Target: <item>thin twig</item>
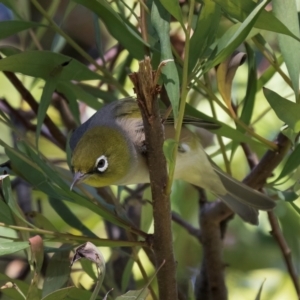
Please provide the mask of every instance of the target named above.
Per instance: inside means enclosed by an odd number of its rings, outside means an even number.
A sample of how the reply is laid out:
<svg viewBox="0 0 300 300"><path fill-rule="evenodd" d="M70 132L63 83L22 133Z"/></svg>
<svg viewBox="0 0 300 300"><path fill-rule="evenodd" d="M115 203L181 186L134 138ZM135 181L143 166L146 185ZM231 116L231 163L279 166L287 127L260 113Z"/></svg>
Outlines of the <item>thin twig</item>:
<svg viewBox="0 0 300 300"><path fill-rule="evenodd" d="M276 216L273 211L268 211L268 217L271 228L271 233L278 245L280 249L286 265L297 294L300 300L300 288L298 276L295 268L293 264L292 259L291 251L285 239L281 230ZM257 159L255 155L251 151L248 145L244 144L243 143L242 147L246 156L249 165L252 170L257 164Z"/></svg>
<svg viewBox="0 0 300 300"><path fill-rule="evenodd" d="M180 215L175 212L172 212L172 220L176 223L181 226L185 229L186 229L188 233L195 237L201 242L201 230L197 228L196 228L186 221L180 217Z"/></svg>
<svg viewBox="0 0 300 300"><path fill-rule="evenodd" d="M298 298L299 300L300 298L300 292L299 279L295 268L293 264L292 259L291 251L283 235L281 230L277 219L273 211L269 211L271 212L268 212L268 218L272 229L271 233L272 235L276 241L280 249L286 265L292 281L294 285Z"/></svg>

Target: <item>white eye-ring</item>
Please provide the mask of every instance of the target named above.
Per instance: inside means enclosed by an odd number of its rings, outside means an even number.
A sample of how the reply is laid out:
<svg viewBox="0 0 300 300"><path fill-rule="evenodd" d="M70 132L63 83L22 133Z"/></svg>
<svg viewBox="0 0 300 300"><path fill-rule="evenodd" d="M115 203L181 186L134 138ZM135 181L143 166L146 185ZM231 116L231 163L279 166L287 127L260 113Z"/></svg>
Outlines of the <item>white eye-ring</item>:
<svg viewBox="0 0 300 300"><path fill-rule="evenodd" d="M106 156L105 155L101 155L96 161L96 164L95 165L98 171L102 173L108 168L108 161Z"/></svg>

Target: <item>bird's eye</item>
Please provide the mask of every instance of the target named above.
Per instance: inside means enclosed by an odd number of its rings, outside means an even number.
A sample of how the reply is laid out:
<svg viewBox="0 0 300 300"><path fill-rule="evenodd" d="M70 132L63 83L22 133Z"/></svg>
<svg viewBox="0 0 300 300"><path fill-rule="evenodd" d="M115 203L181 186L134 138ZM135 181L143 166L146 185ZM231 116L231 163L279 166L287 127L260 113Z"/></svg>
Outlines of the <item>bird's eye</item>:
<svg viewBox="0 0 300 300"><path fill-rule="evenodd" d="M100 156L96 161L96 164L95 165L98 171L102 173L108 168L108 161L106 156L104 155Z"/></svg>

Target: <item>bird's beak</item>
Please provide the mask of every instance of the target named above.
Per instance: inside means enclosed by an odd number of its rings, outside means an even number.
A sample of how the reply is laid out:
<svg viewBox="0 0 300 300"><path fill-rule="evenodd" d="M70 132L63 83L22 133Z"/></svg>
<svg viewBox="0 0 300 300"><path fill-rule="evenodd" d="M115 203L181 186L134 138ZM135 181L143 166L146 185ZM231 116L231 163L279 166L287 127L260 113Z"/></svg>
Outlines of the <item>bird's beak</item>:
<svg viewBox="0 0 300 300"><path fill-rule="evenodd" d="M70 191L72 191L73 187L78 183L83 180L83 179L85 176L86 175L80 172L75 172L74 174L73 181L70 187Z"/></svg>

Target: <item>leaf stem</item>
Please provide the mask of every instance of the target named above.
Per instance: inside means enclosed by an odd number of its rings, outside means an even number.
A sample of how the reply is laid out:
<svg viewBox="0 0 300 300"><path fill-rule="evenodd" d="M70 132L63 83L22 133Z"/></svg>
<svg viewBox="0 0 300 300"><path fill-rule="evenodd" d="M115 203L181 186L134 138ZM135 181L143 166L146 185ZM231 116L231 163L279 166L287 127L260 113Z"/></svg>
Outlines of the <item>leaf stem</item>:
<svg viewBox="0 0 300 300"><path fill-rule="evenodd" d="M20 226L10 225L1 222L0 227L3 227L12 229L25 232L30 232L40 234L53 236L61 238L65 241L87 242L88 241L96 244L100 246L115 247L126 247L139 246L144 247L148 244L144 241L122 241L118 240L118 241L106 239L98 238L94 238L86 236L75 236L77 235L63 233L52 231L41 229L29 228Z"/></svg>
<svg viewBox="0 0 300 300"><path fill-rule="evenodd" d="M273 142L266 139L256 133L244 123L237 117L233 115L232 114L224 104L216 97L214 93L199 80L197 83L207 94L208 96L209 97L215 101L228 115L251 136L253 137L272 150L277 151L277 145Z"/></svg>
<svg viewBox="0 0 300 300"><path fill-rule="evenodd" d="M226 172L231 175L232 174L231 169L230 162L226 154L226 149L223 141L221 136L217 134L217 138L223 158L225 164ZM217 116L213 101L212 100L214 99L209 98L209 103L211 108L212 114L215 119L217 119ZM210 82L207 74L206 72L204 76L208 89L211 90L212 90Z"/></svg>
<svg viewBox="0 0 300 300"><path fill-rule="evenodd" d="M175 118L176 121L175 126L175 144L179 144L180 137L185 108L186 100L188 92L188 66L189 60L190 38L192 21L195 4L195 0L191 0L190 3L187 28L184 32L186 36L185 49L185 53L183 65L182 85L181 90L180 104L179 109L178 118ZM172 162L169 167L169 178L166 190L166 193L170 194L173 180L175 172L176 159L177 155L177 147L174 147L173 154L173 158Z"/></svg>

